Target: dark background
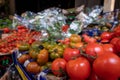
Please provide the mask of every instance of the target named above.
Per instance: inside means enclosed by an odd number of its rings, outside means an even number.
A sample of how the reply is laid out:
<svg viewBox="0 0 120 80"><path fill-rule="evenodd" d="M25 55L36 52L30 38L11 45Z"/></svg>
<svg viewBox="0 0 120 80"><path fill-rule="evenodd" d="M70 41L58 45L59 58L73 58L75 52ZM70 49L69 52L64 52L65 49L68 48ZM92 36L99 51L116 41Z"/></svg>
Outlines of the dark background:
<svg viewBox="0 0 120 80"><path fill-rule="evenodd" d="M57 7L66 9L71 8L73 8L77 6L75 5L80 6L84 4L86 7L92 7L96 5L102 5L103 7L104 0L15 0L15 13L20 14L26 11L38 12L51 7ZM9 14L10 10L9 7L7 7L9 9L6 9L6 8L5 4L4 6L0 7L0 15L2 15L4 14L2 13ZM120 0L115 0L115 9L120 9ZM10 1L12 0L5 0L9 2ZM10 5L6 5L8 6ZM78 1L80 2L77 2Z"/></svg>
<svg viewBox="0 0 120 80"><path fill-rule="evenodd" d="M16 3L16 13L21 14L22 12L29 11L38 12L45 9L52 7L57 7L66 9L69 8L73 8L75 5L75 0L17 0L15 1Z"/></svg>

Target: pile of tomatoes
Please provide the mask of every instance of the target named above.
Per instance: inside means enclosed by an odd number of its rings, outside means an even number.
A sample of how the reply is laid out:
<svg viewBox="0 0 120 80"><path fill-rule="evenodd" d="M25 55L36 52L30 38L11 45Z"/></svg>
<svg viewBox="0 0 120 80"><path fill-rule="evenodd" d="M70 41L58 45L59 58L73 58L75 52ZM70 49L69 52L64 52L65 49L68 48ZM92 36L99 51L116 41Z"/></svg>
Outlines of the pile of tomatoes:
<svg viewBox="0 0 120 80"><path fill-rule="evenodd" d="M17 30L12 31L11 35L7 37L3 40L0 40L0 52L5 53L9 52L14 49L17 48L18 48L23 51L25 50L29 50L29 52L27 55L23 55L22 59L19 58L18 61L22 64L24 64L25 61L32 58L32 59L36 60L27 66L27 68L25 69L31 73L39 74L38 73L46 68L42 69L46 64L48 69L49 67L55 76L64 77L67 79L65 80L118 80L120 77L120 31L120 26L115 27L113 31L110 32L108 31L103 32L100 36L92 36L94 37L89 36L86 34L79 35L77 34L73 34L69 37L64 39L65 40L58 40L56 43L55 41L49 42L51 41L42 42L35 40L34 36L36 35L40 35L40 32L34 31L29 32L29 30L23 26L18 26ZM36 68L34 67L35 65L36 67Z"/></svg>
<svg viewBox="0 0 120 80"><path fill-rule="evenodd" d="M29 50L29 54L27 54L26 59L24 54L24 57L21 59L25 61L24 62L28 59L32 58L36 60L34 62L30 62L29 66L26 67L26 70L30 73L39 74L42 70L50 68L54 76L60 77L64 77L65 79L66 80L118 80L120 77L120 37L120 26L118 26L111 32L107 32L109 31L104 32L99 36L95 36L93 37L89 36L86 34L79 35L75 34L73 34L68 38L63 39L65 40L58 40L57 43L55 41L49 42L50 41L42 42L36 41L31 44L31 49ZM42 45L43 47L40 46Z"/></svg>
<svg viewBox="0 0 120 80"><path fill-rule="evenodd" d="M120 78L120 37L120 26L118 26L111 32L107 32L107 31L102 33L99 37L91 37L85 34L78 36L74 34L74 36L72 35L73 36L64 40L60 40L60 42L64 44L69 45L69 47L66 47L64 51L63 56L62 58L57 58L52 62L51 69L54 75L59 76L68 76L68 79L73 80L119 80ZM83 45L80 44L79 48L77 43L82 43ZM76 44L71 46L71 42ZM77 48L76 46L77 44Z"/></svg>
<svg viewBox="0 0 120 80"><path fill-rule="evenodd" d="M24 26L17 26L17 30L9 31L10 33L8 34L11 34L7 37L3 39L0 39L0 53L3 54L7 53L11 53L12 50L18 47L16 46L21 42L25 42L30 44L36 40L33 38L33 36L38 35L40 35L40 32L34 31L29 32L29 30Z"/></svg>

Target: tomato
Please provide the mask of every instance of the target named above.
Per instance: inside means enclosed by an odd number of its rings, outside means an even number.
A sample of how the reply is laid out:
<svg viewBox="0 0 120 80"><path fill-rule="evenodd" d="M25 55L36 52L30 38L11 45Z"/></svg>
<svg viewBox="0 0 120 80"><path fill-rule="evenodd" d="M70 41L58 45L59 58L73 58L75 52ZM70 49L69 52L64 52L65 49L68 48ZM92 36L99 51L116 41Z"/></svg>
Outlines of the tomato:
<svg viewBox="0 0 120 80"><path fill-rule="evenodd" d="M34 42L35 42L35 39L30 39L28 42L30 45Z"/></svg>
<svg viewBox="0 0 120 80"><path fill-rule="evenodd" d="M115 45L114 44L115 49L117 52L118 54L120 51L120 39L118 40L117 41Z"/></svg>
<svg viewBox="0 0 120 80"><path fill-rule="evenodd" d="M70 47L75 48L79 48L83 47L84 43L83 42L79 42L75 43L74 42L70 42L69 46L70 44Z"/></svg>
<svg viewBox="0 0 120 80"><path fill-rule="evenodd" d="M64 49L62 45L55 45L49 49L50 57L52 59L54 59L59 58L63 56L63 53Z"/></svg>
<svg viewBox="0 0 120 80"><path fill-rule="evenodd" d="M41 42L40 41L36 41L31 44L31 48L35 49L39 47L41 44Z"/></svg>
<svg viewBox="0 0 120 80"><path fill-rule="evenodd" d="M36 63L38 62L32 62L28 63L28 65L26 66L26 70L31 73L33 74L37 74L41 71L40 66Z"/></svg>
<svg viewBox="0 0 120 80"><path fill-rule="evenodd" d="M118 80L116 79L120 77L120 59L116 54L108 52L107 54L104 54L100 56L94 61L93 65L93 69L100 79L101 77L101 80Z"/></svg>
<svg viewBox="0 0 120 80"><path fill-rule="evenodd" d="M67 61L68 61L79 56L80 54L80 53L79 49L71 48L65 48L63 55L63 58Z"/></svg>
<svg viewBox="0 0 120 80"><path fill-rule="evenodd" d="M110 44L115 45L116 43L120 38L116 37L114 38L112 38L110 42Z"/></svg>
<svg viewBox="0 0 120 80"><path fill-rule="evenodd" d="M70 42L76 42L74 43L78 42L81 42L81 37L80 36L76 34L72 34L70 37Z"/></svg>
<svg viewBox="0 0 120 80"><path fill-rule="evenodd" d="M113 46L114 52L116 53L120 52L119 51L118 52L116 47L118 46L117 43L117 42L120 38L116 37L114 38L110 41L110 44L114 45Z"/></svg>
<svg viewBox="0 0 120 80"><path fill-rule="evenodd" d="M38 65L43 65L47 63L48 61L48 59L49 55L47 50L45 49L41 50L40 51L40 52L37 56L37 62L40 64Z"/></svg>
<svg viewBox="0 0 120 80"><path fill-rule="evenodd" d="M83 57L78 57L80 58L77 58L74 60L67 61L69 62L66 64L66 68L68 75L70 78L70 80L85 80L89 77L91 70L90 64L88 60L87 59Z"/></svg>
<svg viewBox="0 0 120 80"><path fill-rule="evenodd" d="M88 79L89 80L100 80L94 71L91 71L91 73Z"/></svg>
<svg viewBox="0 0 120 80"><path fill-rule="evenodd" d="M64 25L63 27L62 25L62 30L63 32L67 32L67 31L69 27L68 25Z"/></svg>
<svg viewBox="0 0 120 80"><path fill-rule="evenodd" d="M22 55L18 58L18 62L22 64L27 60L31 58L28 54L24 54Z"/></svg>
<svg viewBox="0 0 120 80"><path fill-rule="evenodd" d="M67 44L66 45L70 43L70 39L68 38L63 39L65 40L59 40L57 41L63 44Z"/></svg>
<svg viewBox="0 0 120 80"><path fill-rule="evenodd" d="M36 59L39 53L39 50L33 49L30 48L29 53L30 56L34 59Z"/></svg>
<svg viewBox="0 0 120 80"><path fill-rule="evenodd" d="M96 43L90 43L86 45L85 49L85 53L91 56L95 56L93 57L100 56L102 54L104 54L104 49L103 48L100 44Z"/></svg>
<svg viewBox="0 0 120 80"><path fill-rule="evenodd" d="M102 46L105 52L105 53L110 52L114 52L114 46L111 44L103 44Z"/></svg>
<svg viewBox="0 0 120 80"><path fill-rule="evenodd" d="M87 43L95 43L96 41L96 39L87 35L88 34L83 34L82 36L84 41Z"/></svg>
<svg viewBox="0 0 120 80"><path fill-rule="evenodd" d="M28 43L22 42L18 44L17 45L17 46L20 51L24 51L29 50L30 46Z"/></svg>
<svg viewBox="0 0 120 80"><path fill-rule="evenodd" d="M110 41L113 37L113 33L111 32L104 32L100 35L101 39L102 40L106 40ZM102 41L101 40L101 42L102 42Z"/></svg>
<svg viewBox="0 0 120 80"><path fill-rule="evenodd" d="M9 33L10 31L10 29L9 28L5 28L3 29L4 33Z"/></svg>
<svg viewBox="0 0 120 80"><path fill-rule="evenodd" d="M51 69L54 75L58 76L62 76L63 75L64 76L66 74L64 74L66 70L66 64L67 62L62 58L58 58L54 60L51 65Z"/></svg>
<svg viewBox="0 0 120 80"><path fill-rule="evenodd" d="M116 26L118 27L115 27L113 31L114 31L115 36L118 36L119 38L120 34L120 26Z"/></svg>
<svg viewBox="0 0 120 80"><path fill-rule="evenodd" d="M16 27L19 29L24 29L26 27L24 26L20 25Z"/></svg>

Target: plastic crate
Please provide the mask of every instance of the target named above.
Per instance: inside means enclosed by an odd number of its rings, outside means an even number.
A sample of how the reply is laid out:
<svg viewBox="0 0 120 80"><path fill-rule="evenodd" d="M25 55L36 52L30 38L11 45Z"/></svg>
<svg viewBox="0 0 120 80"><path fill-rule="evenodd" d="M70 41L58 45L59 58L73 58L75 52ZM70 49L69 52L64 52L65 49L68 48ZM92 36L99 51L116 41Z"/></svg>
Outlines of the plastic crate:
<svg viewBox="0 0 120 80"><path fill-rule="evenodd" d="M49 71L50 73L50 70L48 69L41 71L37 76L26 71L25 67L17 61L17 56L18 52L14 51L13 50L12 56L13 62L15 66L23 80L46 80L46 76Z"/></svg>

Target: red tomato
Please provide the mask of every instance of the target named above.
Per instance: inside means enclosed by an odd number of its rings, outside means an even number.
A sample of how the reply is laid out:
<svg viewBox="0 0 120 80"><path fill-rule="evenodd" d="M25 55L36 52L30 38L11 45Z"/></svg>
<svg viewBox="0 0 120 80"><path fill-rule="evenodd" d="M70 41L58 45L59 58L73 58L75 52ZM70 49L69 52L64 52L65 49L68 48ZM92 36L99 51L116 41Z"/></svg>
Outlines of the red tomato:
<svg viewBox="0 0 120 80"><path fill-rule="evenodd" d="M120 77L120 59L116 54L112 53L106 53L108 54L104 54L100 56L94 61L93 65L93 69L95 72L99 77L100 78L102 79L100 80L118 80L116 79Z"/></svg>
<svg viewBox="0 0 120 80"><path fill-rule="evenodd" d="M90 78L89 76L88 80L100 80L94 71L91 71Z"/></svg>
<svg viewBox="0 0 120 80"><path fill-rule="evenodd" d="M63 32L67 32L67 31L69 27L68 25L64 25L63 27L62 25L62 30Z"/></svg>
<svg viewBox="0 0 120 80"><path fill-rule="evenodd" d="M110 45L111 44L115 45L116 43L120 38L116 37L114 38L110 41Z"/></svg>
<svg viewBox="0 0 120 80"><path fill-rule="evenodd" d="M101 56L99 55L104 54L104 50L102 46L100 44L96 43L91 43L87 44L87 45L85 49L85 53L91 56L96 56L94 57L99 56Z"/></svg>
<svg viewBox="0 0 120 80"><path fill-rule="evenodd" d="M88 34L84 34L82 35L85 42L90 43L95 43L96 41L96 39L87 35Z"/></svg>
<svg viewBox="0 0 120 80"><path fill-rule="evenodd" d="M114 46L111 44L103 44L102 46L105 52L105 53L110 52L114 52Z"/></svg>
<svg viewBox="0 0 120 80"><path fill-rule="evenodd" d="M100 35L102 41L103 40L108 40L108 41L112 39L113 37L113 33L111 32L104 32Z"/></svg>
<svg viewBox="0 0 120 80"><path fill-rule="evenodd" d="M113 31L114 31L115 36L118 36L119 38L120 34L120 26L116 26L118 27L115 27Z"/></svg>
<svg viewBox="0 0 120 80"><path fill-rule="evenodd" d="M120 51L120 39L118 40L117 41L115 45L114 44L115 49L117 52L118 54Z"/></svg>
<svg viewBox="0 0 120 80"><path fill-rule="evenodd" d="M66 63L66 68L68 75L70 78L70 80L85 80L89 77L91 69L89 61L85 58L84 57L81 57L77 58L78 59L68 61L67 65Z"/></svg>
<svg viewBox="0 0 120 80"><path fill-rule="evenodd" d="M62 73L64 75L63 71L64 73L66 70L66 64L67 62L62 58L58 58L54 60L51 65L51 69L54 75L58 76L62 76Z"/></svg>
<svg viewBox="0 0 120 80"><path fill-rule="evenodd" d="M20 25L16 27L19 29L24 29L26 27L24 26Z"/></svg>
<svg viewBox="0 0 120 80"><path fill-rule="evenodd" d="M29 40L28 43L31 44L34 42L35 42L35 38L34 40L33 38Z"/></svg>
<svg viewBox="0 0 120 80"><path fill-rule="evenodd" d="M119 51L118 52L116 46L117 48L117 42L120 38L116 37L114 38L110 41L110 44L114 45L113 46L114 52L116 53L120 52ZM119 49L118 48L118 50L119 50Z"/></svg>
<svg viewBox="0 0 120 80"><path fill-rule="evenodd" d="M80 55L80 51L78 49L72 48L65 48L63 55L63 58L67 61L68 61L74 58L79 56Z"/></svg>
<svg viewBox="0 0 120 80"><path fill-rule="evenodd" d="M9 28L5 28L3 29L4 33L9 33L10 31L10 29Z"/></svg>

